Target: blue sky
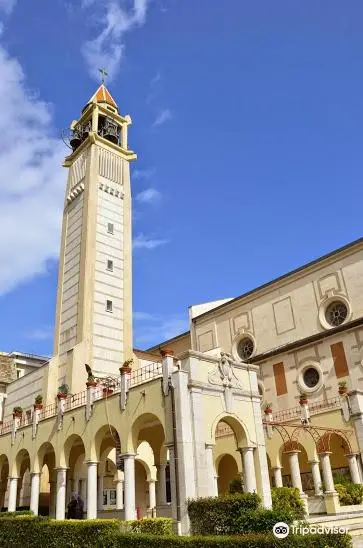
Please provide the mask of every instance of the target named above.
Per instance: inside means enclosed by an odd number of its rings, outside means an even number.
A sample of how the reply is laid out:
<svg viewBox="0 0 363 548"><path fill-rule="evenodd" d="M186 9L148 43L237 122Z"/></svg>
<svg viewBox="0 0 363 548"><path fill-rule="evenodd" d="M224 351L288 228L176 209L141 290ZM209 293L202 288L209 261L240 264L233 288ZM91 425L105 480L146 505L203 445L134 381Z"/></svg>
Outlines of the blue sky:
<svg viewBox="0 0 363 548"><path fill-rule="evenodd" d="M0 349L50 354L52 347L60 222L66 171L59 167L66 150L59 138L61 129L68 127L97 87L97 68L102 64L110 69L109 88L119 104L122 113L133 116L129 142L140 158L133 167L134 223L134 282L135 346L145 348L186 329L188 305L238 295L362 236L363 35L361 31L363 4L357 0L345 4L340 1L226 0L223 11L218 0L14 0L0 0L0 93L2 100L0 136Z"/></svg>

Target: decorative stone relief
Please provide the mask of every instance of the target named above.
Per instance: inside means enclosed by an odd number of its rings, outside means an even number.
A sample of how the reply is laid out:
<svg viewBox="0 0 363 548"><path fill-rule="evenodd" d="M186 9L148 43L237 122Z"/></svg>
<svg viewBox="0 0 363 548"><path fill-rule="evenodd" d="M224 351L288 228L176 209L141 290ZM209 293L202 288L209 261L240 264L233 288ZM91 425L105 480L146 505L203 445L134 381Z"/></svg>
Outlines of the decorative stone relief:
<svg viewBox="0 0 363 548"><path fill-rule="evenodd" d="M232 388L243 389L233 369L233 357L229 354L225 352L221 352L219 362L216 368L208 374L208 380L210 384L219 386L222 385L224 389L225 410L230 413L232 412L233 402L233 397Z"/></svg>

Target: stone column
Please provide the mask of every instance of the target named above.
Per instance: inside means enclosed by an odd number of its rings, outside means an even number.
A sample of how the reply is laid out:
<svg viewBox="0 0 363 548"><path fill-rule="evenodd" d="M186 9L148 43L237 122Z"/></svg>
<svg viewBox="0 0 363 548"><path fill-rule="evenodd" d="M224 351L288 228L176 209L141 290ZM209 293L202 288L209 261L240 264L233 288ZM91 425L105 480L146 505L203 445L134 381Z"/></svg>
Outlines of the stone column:
<svg viewBox="0 0 363 548"><path fill-rule="evenodd" d="M358 467L357 460L357 456L354 452L354 454L350 454L346 455L348 459L349 466L351 478L353 483L356 484L362 484L361 480Z"/></svg>
<svg viewBox="0 0 363 548"><path fill-rule="evenodd" d="M33 513L34 515L38 515L39 503L40 480L40 473L33 473L35 472L31 473L31 488L30 505L30 509Z"/></svg>
<svg viewBox="0 0 363 548"><path fill-rule="evenodd" d="M206 452L206 463L207 467L209 484L208 489L208 496L218 496L218 489L216 479L216 471L214 461L213 452L214 444L205 444Z"/></svg>
<svg viewBox="0 0 363 548"><path fill-rule="evenodd" d="M156 464L157 472L157 477L158 481L157 490L157 504L158 506L167 504L166 491L166 464L158 464L157 466Z"/></svg>
<svg viewBox="0 0 363 548"><path fill-rule="evenodd" d="M80 496L84 504L84 511L88 510L87 509L87 480L84 478L79 480L80 488L79 486Z"/></svg>
<svg viewBox="0 0 363 548"><path fill-rule="evenodd" d="M149 507L150 509L154 509L156 505L156 498L155 483L156 483L154 479L150 479L149 481L148 479L149 491Z"/></svg>
<svg viewBox="0 0 363 548"><path fill-rule="evenodd" d="M357 457L357 464L360 476L361 482L362 484L363 482L363 475L362 460L361 455L362 454L358 453L356 459Z"/></svg>
<svg viewBox="0 0 363 548"><path fill-rule="evenodd" d="M275 483L275 487L283 487L282 474L281 469L282 471L282 467L281 466L277 466L277 467L272 468L274 476Z"/></svg>
<svg viewBox="0 0 363 548"><path fill-rule="evenodd" d="M122 479L118 479L117 481L116 479L116 508L117 510L121 510L124 508L123 495L123 486L124 482Z"/></svg>
<svg viewBox="0 0 363 548"><path fill-rule="evenodd" d="M9 489L8 508L8 512L12 512L16 511L17 497L18 477L10 477L9 480Z"/></svg>
<svg viewBox="0 0 363 548"><path fill-rule="evenodd" d="M131 454L127 454L122 456L124 460L124 500L125 516L125 520L132 520L136 518L135 493L135 455Z"/></svg>
<svg viewBox="0 0 363 548"><path fill-rule="evenodd" d="M315 495L318 496L322 494L322 485L321 476L320 472L319 461L315 460L309 461L310 465L311 463L311 468L313 479Z"/></svg>
<svg viewBox="0 0 363 548"><path fill-rule="evenodd" d="M242 448L243 470L244 474L244 478L245 492L249 492L252 493L257 491L256 482L256 478L254 460L254 447L246 447Z"/></svg>
<svg viewBox="0 0 363 548"><path fill-rule="evenodd" d="M330 452L325 452L320 454L322 467L323 477L326 489L326 492L335 492L335 488L332 473L330 461Z"/></svg>
<svg viewBox="0 0 363 548"><path fill-rule="evenodd" d="M301 479L298 455L300 451L296 450L292 450L294 451L289 451L287 452L289 460L290 469L292 485L297 488L298 488L300 493L303 494L302 484Z"/></svg>
<svg viewBox="0 0 363 548"><path fill-rule="evenodd" d="M102 511L103 509L103 483L104 479L103 475L100 474L98 477L97 487L98 499L97 508L98 506L98 511Z"/></svg>
<svg viewBox="0 0 363 548"><path fill-rule="evenodd" d="M66 493L66 484L67 468L57 468L56 471L57 471L56 504L56 520L65 520Z"/></svg>
<svg viewBox="0 0 363 548"><path fill-rule="evenodd" d="M87 519L97 519L97 468L98 462L89 461L85 464L87 464Z"/></svg>

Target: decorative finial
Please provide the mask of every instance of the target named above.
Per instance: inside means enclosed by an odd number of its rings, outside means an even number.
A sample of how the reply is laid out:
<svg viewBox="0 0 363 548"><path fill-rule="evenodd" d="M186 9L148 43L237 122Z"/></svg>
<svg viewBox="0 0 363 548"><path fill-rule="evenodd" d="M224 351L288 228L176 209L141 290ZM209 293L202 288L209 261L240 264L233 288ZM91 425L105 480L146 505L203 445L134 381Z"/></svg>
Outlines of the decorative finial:
<svg viewBox="0 0 363 548"><path fill-rule="evenodd" d="M101 75L102 81L102 85L105 81L105 79L108 75L108 73L106 69L104 68L99 68L99 71Z"/></svg>

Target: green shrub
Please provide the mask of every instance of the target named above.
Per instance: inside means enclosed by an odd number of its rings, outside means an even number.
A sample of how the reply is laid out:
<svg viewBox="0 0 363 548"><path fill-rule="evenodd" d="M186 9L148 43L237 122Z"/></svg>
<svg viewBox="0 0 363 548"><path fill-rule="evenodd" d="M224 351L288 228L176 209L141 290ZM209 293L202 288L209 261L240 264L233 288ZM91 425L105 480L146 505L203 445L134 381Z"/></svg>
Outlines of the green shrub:
<svg viewBox="0 0 363 548"><path fill-rule="evenodd" d="M251 534L242 536L228 537L217 536L213 537L179 537L175 535L168 535L164 536L139 534L122 534L119 530L119 522L115 520L69 520L59 521L27 515L23 515L16 518L0 519L0 547L15 547L38 548L44 544L49 548L151 548L277 548L287 545L291 548L351 548L351 538L347 535L338 534L320 535L289 535L288 539L278 540L271 534Z"/></svg>
<svg viewBox="0 0 363 548"><path fill-rule="evenodd" d="M287 511L292 513L293 519L298 520L302 520L305 516L305 509L304 504L300 496L298 488L282 487L271 489L272 501L272 505L274 510L279 511Z"/></svg>
<svg viewBox="0 0 363 548"><path fill-rule="evenodd" d="M274 510L261 508L261 509L244 512L240 517L236 520L234 530L230 530L229 534L263 533L271 533L275 524L279 522L283 522L290 524L294 521L293 518L292 513L286 510Z"/></svg>
<svg viewBox="0 0 363 548"><path fill-rule="evenodd" d="M363 500L363 485L350 483L344 484L336 484L335 488L338 493L339 497L339 501L341 505L354 505L361 504Z"/></svg>
<svg viewBox="0 0 363 548"><path fill-rule="evenodd" d="M190 520L192 533L205 535L212 534L226 534L230 531L235 529L235 521L245 512L249 510L257 510L260 506L261 499L256 493L245 493L241 494L231 494L220 497L207 497L188 501L188 512Z"/></svg>
<svg viewBox="0 0 363 548"><path fill-rule="evenodd" d="M125 522L121 522L121 529L126 532L139 533L150 534L164 536L173 534L173 520L170 518L166 518L160 517L158 518L146 518L139 520L130 520Z"/></svg>
<svg viewBox="0 0 363 548"><path fill-rule="evenodd" d="M95 546L97 541L102 541L102 538L106 538L112 533L119 533L119 522L116 520L70 520L58 521L45 518L24 515L16 518L4 518L0 520L0 546L24 546L27 548L35 548L46 544L47 548L66 548L75 547L90 548Z"/></svg>
<svg viewBox="0 0 363 548"><path fill-rule="evenodd" d="M351 548L352 544L349 535L336 534L314 535L289 535L287 539L280 540L276 538L271 534L251 534L242 536L228 537L210 537L206 536L198 537L180 537L176 536L157 537L149 535L126 535L120 534L116 535L112 534L106 540L95 544L96 548L192 548L277 548L289 546L289 548Z"/></svg>
<svg viewBox="0 0 363 548"><path fill-rule="evenodd" d="M242 483L240 479L233 479L229 484L229 492L230 494L241 493L243 492L243 488Z"/></svg>

